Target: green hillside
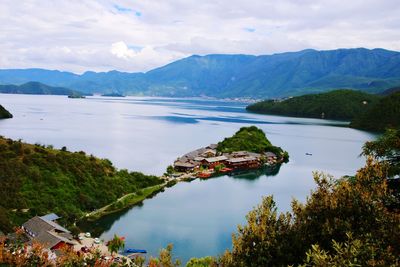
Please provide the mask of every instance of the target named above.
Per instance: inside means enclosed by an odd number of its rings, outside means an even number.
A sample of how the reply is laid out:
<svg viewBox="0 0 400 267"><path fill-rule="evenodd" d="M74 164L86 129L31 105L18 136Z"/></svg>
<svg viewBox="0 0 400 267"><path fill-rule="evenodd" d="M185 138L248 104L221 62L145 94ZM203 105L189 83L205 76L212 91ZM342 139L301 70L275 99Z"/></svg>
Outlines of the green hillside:
<svg viewBox="0 0 400 267"><path fill-rule="evenodd" d="M12 118L14 116L11 113L2 106L0 104L0 119Z"/></svg>
<svg viewBox="0 0 400 267"><path fill-rule="evenodd" d="M266 136L264 132L260 129L254 126L248 127L243 127L231 137L227 138L217 144L217 151L225 153L231 153L237 151L246 151L258 153L271 152L275 153L277 156L282 155L285 161L287 161L289 157L288 153L284 151L279 147L273 146Z"/></svg>
<svg viewBox="0 0 400 267"><path fill-rule="evenodd" d="M0 85L0 93L13 94L26 94L49 95L83 95L82 93L68 88L61 87L57 87L49 86L45 84L38 82L27 82L27 83L20 85Z"/></svg>
<svg viewBox="0 0 400 267"><path fill-rule="evenodd" d="M345 120L350 120L369 109L372 106L379 100L379 96L351 90L337 90L326 93L305 95L288 99L282 101L268 100L256 103L251 105L246 108L248 111L265 114L289 116L299 117L318 118Z"/></svg>
<svg viewBox="0 0 400 267"><path fill-rule="evenodd" d="M365 113L359 115L351 122L350 126L356 128L365 130L381 132L388 128L400 128L400 92L396 92L382 98L373 106Z"/></svg>
<svg viewBox="0 0 400 267"><path fill-rule="evenodd" d="M83 152L68 152L65 148L58 150L40 145L32 145L0 137L0 230L7 231L11 230L12 225L19 225L26 219L32 216L54 212L60 215L66 223L72 223L86 213L111 203L127 193L136 192L140 189L162 183L158 177L145 175L141 173L124 170L117 170L109 160L97 158L91 155L87 155Z"/></svg>

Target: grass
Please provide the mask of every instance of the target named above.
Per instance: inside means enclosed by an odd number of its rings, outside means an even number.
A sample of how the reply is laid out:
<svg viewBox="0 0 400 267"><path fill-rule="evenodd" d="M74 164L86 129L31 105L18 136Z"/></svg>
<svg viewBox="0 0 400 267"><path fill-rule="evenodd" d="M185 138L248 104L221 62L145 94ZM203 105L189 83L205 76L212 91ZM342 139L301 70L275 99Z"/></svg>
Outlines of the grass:
<svg viewBox="0 0 400 267"><path fill-rule="evenodd" d="M136 205L146 199L161 191L168 183L163 184L157 185L144 188L135 193L131 193L124 196L120 198L116 201L108 205L94 211L90 213L86 214L86 219L89 221L94 221L106 215L122 210L132 206Z"/></svg>

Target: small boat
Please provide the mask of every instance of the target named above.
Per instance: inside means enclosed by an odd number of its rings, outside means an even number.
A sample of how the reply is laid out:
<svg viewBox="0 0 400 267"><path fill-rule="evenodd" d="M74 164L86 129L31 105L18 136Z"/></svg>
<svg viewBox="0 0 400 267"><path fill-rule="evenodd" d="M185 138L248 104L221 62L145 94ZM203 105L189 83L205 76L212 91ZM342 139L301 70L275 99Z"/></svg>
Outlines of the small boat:
<svg viewBox="0 0 400 267"><path fill-rule="evenodd" d="M199 173L196 175L200 178L207 178L211 177L211 173L203 172Z"/></svg>
<svg viewBox="0 0 400 267"><path fill-rule="evenodd" d="M125 252L128 253L143 253L143 254L147 253L147 251L142 249L135 249L129 248L131 249L126 249Z"/></svg>
<svg viewBox="0 0 400 267"><path fill-rule="evenodd" d="M226 168L222 168L220 171L221 173L225 173L230 172L234 169L230 168L224 167Z"/></svg>
<svg viewBox="0 0 400 267"><path fill-rule="evenodd" d="M312 153L305 153L305 155L312 156Z"/></svg>

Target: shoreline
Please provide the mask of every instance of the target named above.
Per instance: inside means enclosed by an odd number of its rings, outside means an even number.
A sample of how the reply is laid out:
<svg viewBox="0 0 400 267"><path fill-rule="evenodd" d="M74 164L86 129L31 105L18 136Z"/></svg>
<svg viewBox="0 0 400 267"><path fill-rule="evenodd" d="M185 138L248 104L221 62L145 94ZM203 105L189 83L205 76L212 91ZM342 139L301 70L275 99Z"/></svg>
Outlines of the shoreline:
<svg viewBox="0 0 400 267"><path fill-rule="evenodd" d="M109 204L84 215L80 220L85 220L89 222L94 222L105 216L124 210L128 208L133 207L147 199L152 197L161 192L167 187L169 186L170 181L167 181L162 184L156 185L141 189L137 192L130 193L125 195L113 202Z"/></svg>

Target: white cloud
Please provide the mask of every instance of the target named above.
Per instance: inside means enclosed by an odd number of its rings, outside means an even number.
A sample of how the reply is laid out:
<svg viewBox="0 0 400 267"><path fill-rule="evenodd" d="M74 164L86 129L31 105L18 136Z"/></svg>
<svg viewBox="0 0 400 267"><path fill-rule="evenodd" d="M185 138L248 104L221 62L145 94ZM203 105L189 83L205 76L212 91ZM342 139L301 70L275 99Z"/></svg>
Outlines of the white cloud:
<svg viewBox="0 0 400 267"><path fill-rule="evenodd" d="M126 59L133 58L135 55L136 54L134 50L133 49L129 49L127 45L122 41L114 43L111 45L111 49L110 51L111 53L119 58Z"/></svg>
<svg viewBox="0 0 400 267"><path fill-rule="evenodd" d="M0 32L0 68L20 68L37 67L82 72L86 70L105 71L115 69L125 71L145 71L192 54L224 53L267 54L311 48L318 49L333 49L341 47L363 47L372 48L379 47L400 51L400 6L397 0L355 0L343 2L342 0L283 0L279 1L267 0L205 0L200 2L193 0L138 1L124 0L59 0L52 2L36 0L17 1L11 0L3 0L0 6L0 24L3 28Z"/></svg>

